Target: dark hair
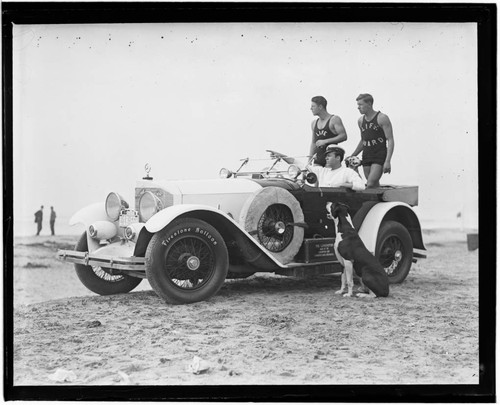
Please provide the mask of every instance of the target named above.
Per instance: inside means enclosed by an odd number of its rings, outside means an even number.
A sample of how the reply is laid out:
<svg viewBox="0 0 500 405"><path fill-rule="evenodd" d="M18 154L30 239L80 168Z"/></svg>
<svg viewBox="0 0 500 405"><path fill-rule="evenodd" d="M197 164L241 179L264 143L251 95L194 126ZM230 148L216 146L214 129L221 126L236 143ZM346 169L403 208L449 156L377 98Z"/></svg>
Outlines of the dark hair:
<svg viewBox="0 0 500 405"><path fill-rule="evenodd" d="M311 101L317 104L317 105L321 105L326 109L327 104L327 100L322 96L316 96L312 98Z"/></svg>
<svg viewBox="0 0 500 405"><path fill-rule="evenodd" d="M343 161L345 153L345 151L343 150L335 150L334 152L335 156L340 157L340 161Z"/></svg>
<svg viewBox="0 0 500 405"><path fill-rule="evenodd" d="M363 101L372 105L373 105L374 100L372 96L371 95L367 93L362 93L364 94L360 94L356 99L356 101L362 100Z"/></svg>
<svg viewBox="0 0 500 405"><path fill-rule="evenodd" d="M334 154L336 157L340 157L340 160L343 161L345 155L345 151L343 148L335 146L325 151L325 155L329 154L330 153L334 153Z"/></svg>

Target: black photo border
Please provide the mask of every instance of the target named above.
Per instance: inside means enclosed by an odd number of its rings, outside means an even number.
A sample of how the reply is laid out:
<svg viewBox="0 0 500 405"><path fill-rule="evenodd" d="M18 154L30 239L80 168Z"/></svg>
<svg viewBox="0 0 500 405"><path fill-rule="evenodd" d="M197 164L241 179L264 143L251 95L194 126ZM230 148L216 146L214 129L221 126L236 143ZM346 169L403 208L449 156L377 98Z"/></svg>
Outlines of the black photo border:
<svg viewBox="0 0 500 405"><path fill-rule="evenodd" d="M316 402L496 402L495 382L496 236L496 196L494 191L484 189L496 183L496 51L497 8L495 3L312 3L180 2L176 3L151 2L2 2L3 164L4 314L4 399L10 400L147 401ZM479 262L479 315L480 366L479 385L331 385L238 386L13 386L13 186L12 143L13 133L12 24L153 23L161 22L404 22L477 23L478 56L478 98L479 226L481 230Z"/></svg>

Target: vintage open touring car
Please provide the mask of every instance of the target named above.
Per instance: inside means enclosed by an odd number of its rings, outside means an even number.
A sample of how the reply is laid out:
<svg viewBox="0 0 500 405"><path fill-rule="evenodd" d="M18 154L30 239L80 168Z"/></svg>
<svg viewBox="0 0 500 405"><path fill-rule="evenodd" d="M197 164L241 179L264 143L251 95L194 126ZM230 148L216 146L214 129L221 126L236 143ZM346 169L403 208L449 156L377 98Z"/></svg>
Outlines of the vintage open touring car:
<svg viewBox="0 0 500 405"><path fill-rule="evenodd" d="M74 263L78 277L89 290L102 295L125 293L135 288L146 277L155 292L169 304L183 304L205 300L217 293L226 278L245 278L259 271L298 277L343 271L334 254L335 225L327 216L326 202L343 202L349 206L354 225L367 248L376 256L387 272L391 283L401 283L406 277L414 261L425 256L420 223L412 206L418 205L418 186L388 186L356 192L345 188L327 188L314 186L317 177L307 169L311 161L296 159L293 165L272 153L269 159L243 159L234 172L222 168L218 178L208 180L160 181L149 176L150 167L146 166L146 177L136 182L134 208L116 192L110 192L105 201L85 207L71 218L70 225L82 223L86 227L74 250L59 250L58 259Z"/></svg>

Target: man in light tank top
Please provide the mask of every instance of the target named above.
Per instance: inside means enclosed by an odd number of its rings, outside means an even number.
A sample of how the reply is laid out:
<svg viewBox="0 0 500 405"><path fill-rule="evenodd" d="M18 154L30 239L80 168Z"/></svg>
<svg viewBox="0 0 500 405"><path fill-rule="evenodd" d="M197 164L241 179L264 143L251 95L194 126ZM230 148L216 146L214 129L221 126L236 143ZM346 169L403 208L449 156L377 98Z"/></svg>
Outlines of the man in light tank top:
<svg viewBox="0 0 500 405"><path fill-rule="evenodd" d="M312 130L312 138L310 146L310 156L316 154L315 163L324 167L326 162L325 155L326 147L331 144L337 144L346 140L347 138L346 132L340 116L329 114L327 110L327 100L321 96L314 96L311 101L311 111L313 115L318 116L318 118L312 122L311 126Z"/></svg>
<svg viewBox="0 0 500 405"><path fill-rule="evenodd" d="M362 115L358 120L358 125L361 132L361 140L351 156L356 156L363 150L362 162L364 173L367 180L366 188L375 188L380 186L379 181L383 173L391 173L391 160L394 148L394 142L392 125L387 115L373 109L373 97L369 94L361 94L356 98L358 109Z"/></svg>

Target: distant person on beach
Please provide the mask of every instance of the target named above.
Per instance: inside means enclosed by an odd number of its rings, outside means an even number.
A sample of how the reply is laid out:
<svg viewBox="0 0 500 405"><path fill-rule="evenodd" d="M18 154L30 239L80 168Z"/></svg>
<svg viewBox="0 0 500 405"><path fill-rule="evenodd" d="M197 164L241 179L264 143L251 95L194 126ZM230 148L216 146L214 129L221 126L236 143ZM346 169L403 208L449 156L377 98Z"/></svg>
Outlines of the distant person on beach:
<svg viewBox="0 0 500 405"><path fill-rule="evenodd" d="M49 207L51 208L50 219L50 223L51 235L54 236L55 234L54 228L56 216L56 212L54 211L53 206Z"/></svg>
<svg viewBox="0 0 500 405"><path fill-rule="evenodd" d="M36 211L34 215L35 215L35 221L34 221L37 225L37 231L36 235L38 236L39 235L42 228L43 214L43 204L40 209L41 210Z"/></svg>
<svg viewBox="0 0 500 405"><path fill-rule="evenodd" d="M373 110L373 97L369 94L360 94L356 99L359 112L363 115L358 120L358 124L361 134L361 140L351 156L356 156L363 150L362 160L362 164L365 176L367 180L366 188L375 188L380 186L379 181L383 173L391 173L391 160L394 148L394 142L392 125L388 116L381 112Z"/></svg>
<svg viewBox="0 0 500 405"><path fill-rule="evenodd" d="M311 99L311 111L314 116L318 116L318 118L312 122L311 126L312 130L312 138L310 146L310 156L316 155L314 163L324 167L326 163L325 152L327 146L331 144L337 144L346 140L347 138L346 131L340 117L336 115L328 113L327 108L327 100L321 96L316 96Z"/></svg>

